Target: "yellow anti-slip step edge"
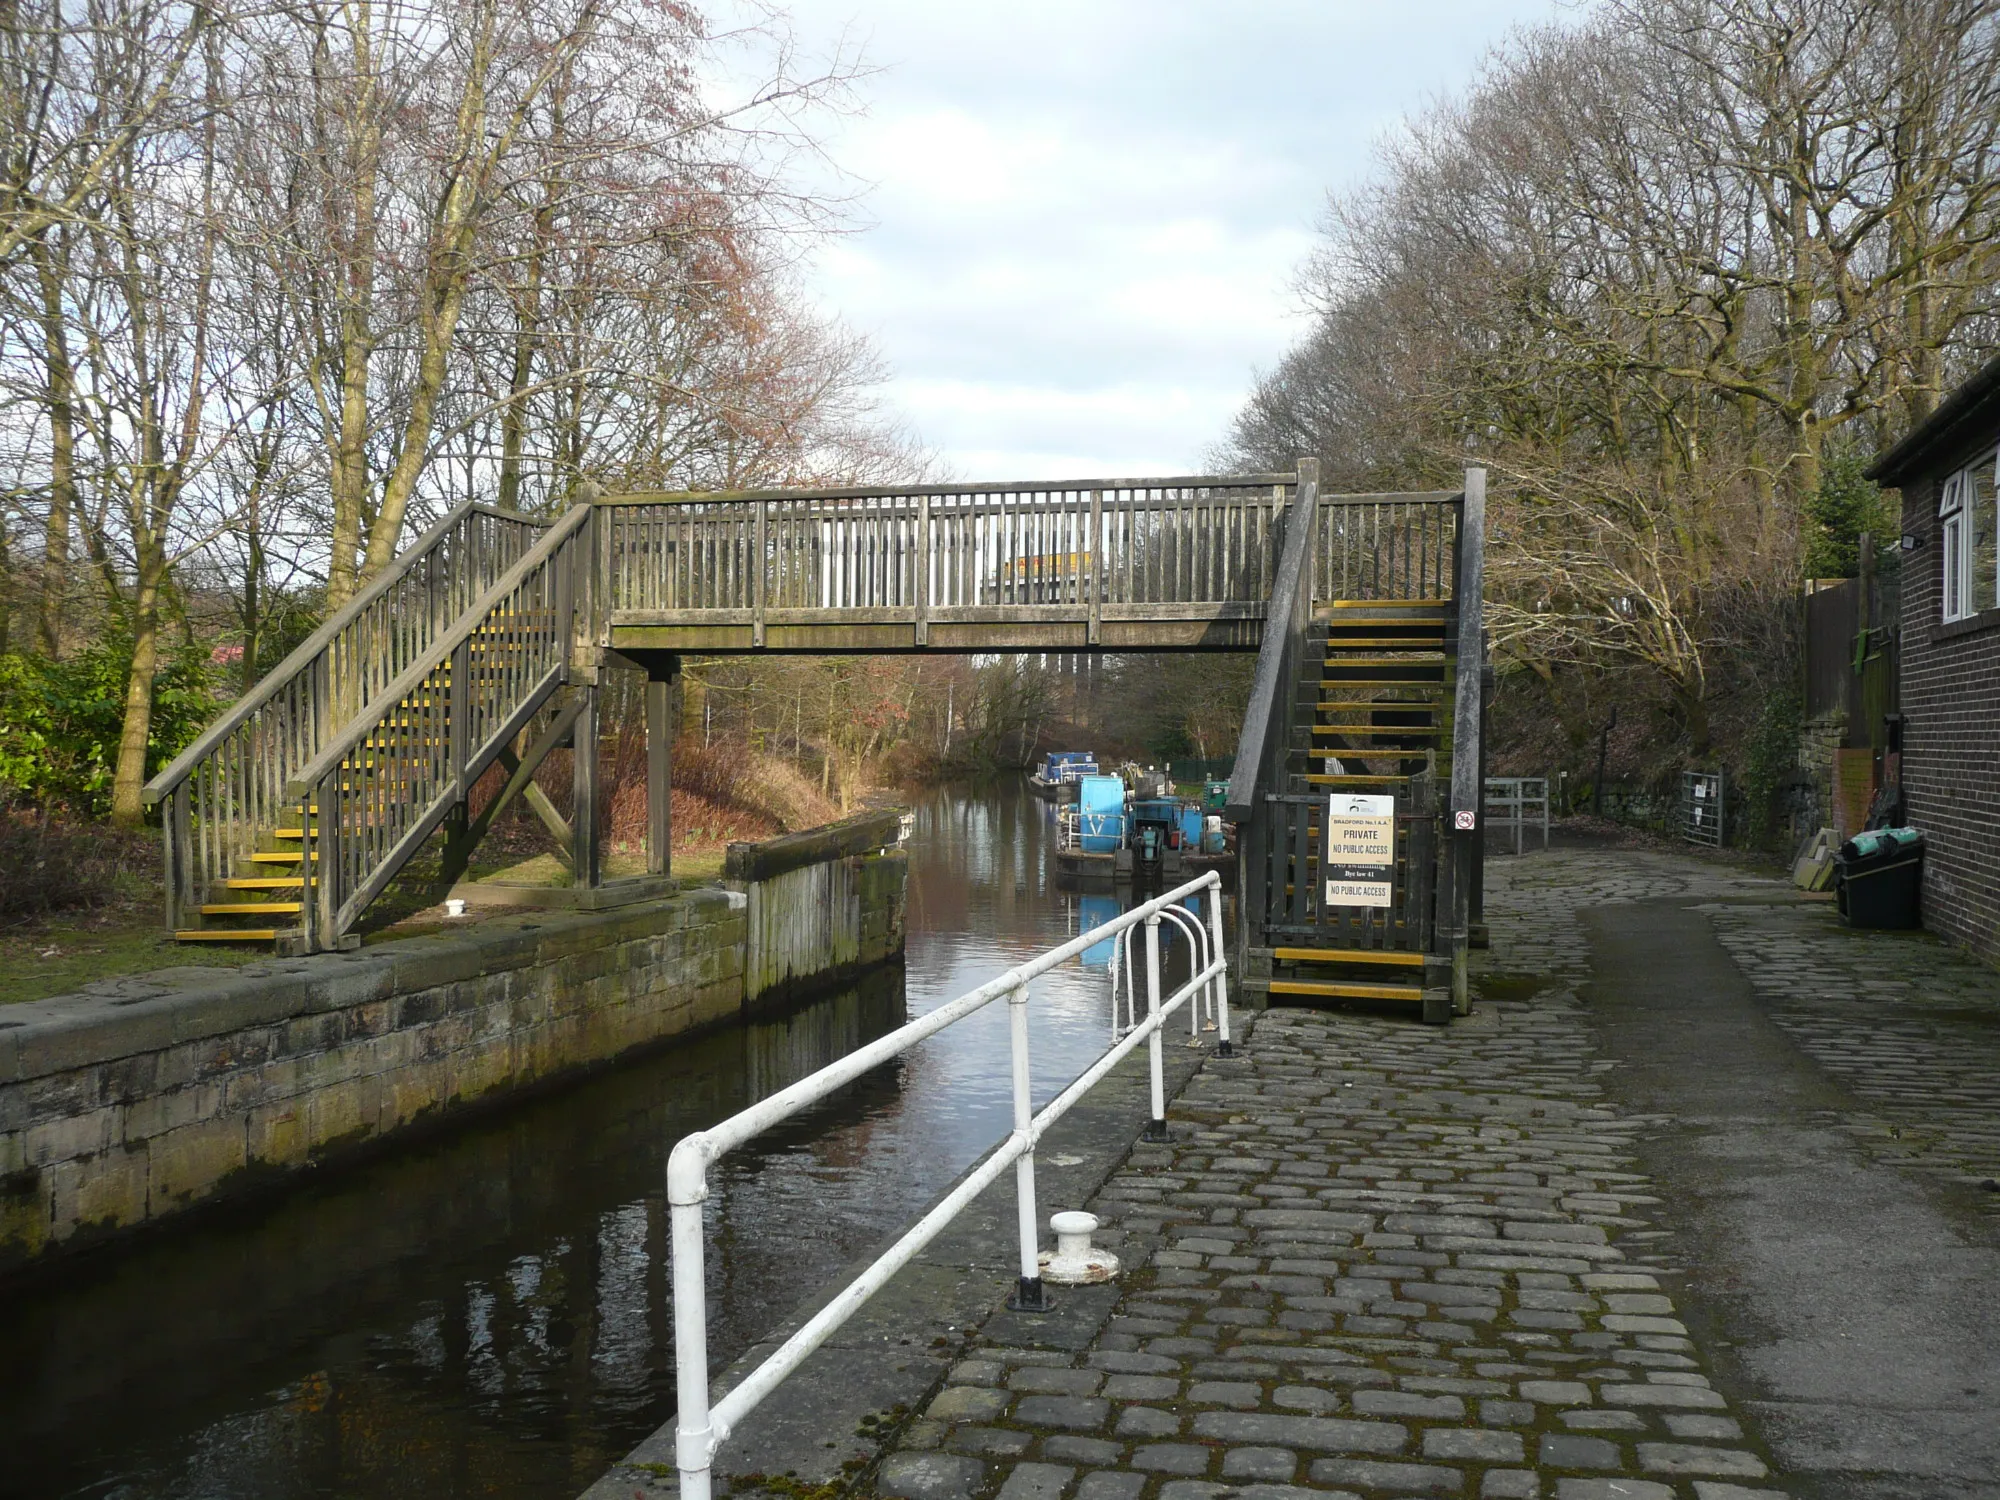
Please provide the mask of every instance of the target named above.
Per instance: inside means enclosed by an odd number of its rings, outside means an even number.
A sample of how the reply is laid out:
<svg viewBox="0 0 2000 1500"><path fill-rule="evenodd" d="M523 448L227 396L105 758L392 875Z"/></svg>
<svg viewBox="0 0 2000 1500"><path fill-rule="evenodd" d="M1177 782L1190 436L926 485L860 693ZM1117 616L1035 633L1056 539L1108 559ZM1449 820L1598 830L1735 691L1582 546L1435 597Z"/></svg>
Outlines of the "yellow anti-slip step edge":
<svg viewBox="0 0 2000 1500"><path fill-rule="evenodd" d="M1410 776L1347 774L1342 775L1311 773L1302 777L1309 785L1338 786L1391 786L1404 784L1411 780Z"/></svg>
<svg viewBox="0 0 2000 1500"><path fill-rule="evenodd" d="M1337 998L1395 1000L1421 1003L1424 991L1418 986L1384 985L1279 979L1272 979L1269 984L1270 993Z"/></svg>
<svg viewBox="0 0 2000 1500"><path fill-rule="evenodd" d="M1316 736L1332 736L1339 735L1369 737L1398 737L1435 735L1442 732L1440 727L1435 725L1372 725L1329 724L1312 726L1311 733Z"/></svg>
<svg viewBox="0 0 2000 1500"><path fill-rule="evenodd" d="M201 905L198 909L203 916L242 915L256 916L263 915L297 915L301 910L301 902L264 902L260 903L210 903Z"/></svg>
<svg viewBox="0 0 2000 1500"><path fill-rule="evenodd" d="M178 930L173 934L177 942L216 942L220 941L239 942L275 942L280 934L280 930L273 928L207 929Z"/></svg>
<svg viewBox="0 0 2000 1500"><path fill-rule="evenodd" d="M1335 619L1328 624L1329 631L1369 631L1402 639L1422 639L1435 648L1442 643L1444 630L1443 621L1417 619L1369 618ZM1342 647L1358 643L1355 637L1328 634L1328 645Z"/></svg>
<svg viewBox="0 0 2000 1500"><path fill-rule="evenodd" d="M1361 650L1383 650L1387 652L1438 652L1438 642L1431 636L1337 636L1325 643L1327 652L1357 652Z"/></svg>
<svg viewBox="0 0 2000 1500"><path fill-rule="evenodd" d="M1279 947L1272 950L1273 959L1282 962L1311 962L1364 964L1422 968L1426 955L1416 952L1389 950L1358 950L1300 947Z"/></svg>
<svg viewBox="0 0 2000 1500"><path fill-rule="evenodd" d="M1320 612L1393 608L1398 609L1422 609L1448 612L1452 601L1435 598L1399 599L1383 598L1379 599L1341 599L1321 601L1316 607Z"/></svg>

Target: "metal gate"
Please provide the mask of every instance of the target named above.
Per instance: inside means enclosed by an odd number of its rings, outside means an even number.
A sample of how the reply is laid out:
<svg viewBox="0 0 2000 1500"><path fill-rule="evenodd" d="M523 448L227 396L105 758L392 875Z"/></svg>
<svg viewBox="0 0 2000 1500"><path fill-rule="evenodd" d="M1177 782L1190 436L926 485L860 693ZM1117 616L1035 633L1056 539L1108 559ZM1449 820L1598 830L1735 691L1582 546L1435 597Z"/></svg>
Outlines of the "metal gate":
<svg viewBox="0 0 2000 1500"><path fill-rule="evenodd" d="M1725 841L1725 779L1722 770L1712 772L1688 771L1683 773L1682 794L1682 836L1685 841L1720 848Z"/></svg>

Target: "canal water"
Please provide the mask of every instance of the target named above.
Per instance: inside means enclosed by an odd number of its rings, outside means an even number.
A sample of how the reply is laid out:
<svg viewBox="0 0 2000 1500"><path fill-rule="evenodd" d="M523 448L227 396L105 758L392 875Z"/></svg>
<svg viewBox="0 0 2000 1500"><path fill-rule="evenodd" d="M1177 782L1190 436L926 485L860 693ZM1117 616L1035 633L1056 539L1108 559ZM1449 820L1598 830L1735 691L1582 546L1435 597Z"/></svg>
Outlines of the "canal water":
<svg viewBox="0 0 2000 1500"><path fill-rule="evenodd" d="M920 805L911 846L907 963L817 1002L656 1054L382 1159L81 1263L61 1279L0 1295L0 1496L188 1500L494 1496L570 1500L672 1414L674 1395L662 1180L672 1143L1116 912L1119 903L1054 887L1049 810L1014 783L975 793L939 793ZM720 1164L710 1205L711 1357L719 1368L779 1322L795 1303L920 1210L1011 1125L1005 1005L993 1005ZM1105 951L1039 981L1033 993L1031 1043L1038 1103L1071 1079L1110 1039Z"/></svg>

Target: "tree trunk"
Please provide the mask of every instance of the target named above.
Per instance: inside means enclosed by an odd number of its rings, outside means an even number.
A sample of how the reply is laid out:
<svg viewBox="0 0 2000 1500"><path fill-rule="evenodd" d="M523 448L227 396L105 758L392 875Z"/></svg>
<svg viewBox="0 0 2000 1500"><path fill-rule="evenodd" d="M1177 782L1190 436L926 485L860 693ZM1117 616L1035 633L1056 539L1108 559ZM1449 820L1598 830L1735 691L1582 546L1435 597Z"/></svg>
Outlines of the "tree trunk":
<svg viewBox="0 0 2000 1500"><path fill-rule="evenodd" d="M164 571L164 558L158 546L150 546L142 553L131 613L133 653L127 679L124 713L114 777L111 816L115 826L136 829L143 821L142 791L146 780L147 753L158 655L160 582Z"/></svg>
<svg viewBox="0 0 2000 1500"><path fill-rule="evenodd" d="M32 251L40 287L46 386L51 438L49 502L44 531L39 630L42 648L51 658L60 654L68 587L68 566L75 498L74 376L67 345L67 324L63 303L63 282L67 252L53 253L47 241L37 241Z"/></svg>

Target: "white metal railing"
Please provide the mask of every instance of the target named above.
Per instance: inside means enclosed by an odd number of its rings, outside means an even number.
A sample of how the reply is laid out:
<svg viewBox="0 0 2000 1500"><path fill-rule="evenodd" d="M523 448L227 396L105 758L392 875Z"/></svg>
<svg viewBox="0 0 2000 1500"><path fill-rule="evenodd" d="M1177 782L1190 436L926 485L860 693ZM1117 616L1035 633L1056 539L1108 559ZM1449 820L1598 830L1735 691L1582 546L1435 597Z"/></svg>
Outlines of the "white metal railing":
<svg viewBox="0 0 2000 1500"><path fill-rule="evenodd" d="M1067 853L1086 852L1083 840L1087 837L1097 838L1110 837L1123 838L1125 818L1122 808L1117 811L1086 811L1077 806L1066 806L1057 810L1058 850ZM1107 853L1115 851L1097 851Z"/></svg>
<svg viewBox="0 0 2000 1500"><path fill-rule="evenodd" d="M1115 933L1108 967L1111 981L1109 998L1111 1033L1114 1039L1120 1038L1139 1024L1136 1011L1138 998L1133 969L1133 944L1128 941L1130 928ZM1190 1046L1196 1045L1201 1032L1218 1032L1218 1052L1222 1057L1231 1055L1231 1045L1227 1038L1226 1020L1218 1014L1215 992L1211 992L1207 1015L1203 1016L1202 997L1197 993L1189 1014ZM1160 916L1174 920L1176 926L1189 933L1192 951L1198 954L1205 951L1206 941L1198 916L1181 905L1161 910ZM1123 980L1124 1009L1120 1008L1121 976Z"/></svg>
<svg viewBox="0 0 2000 1500"><path fill-rule="evenodd" d="M1549 786L1547 777L1487 777L1484 789L1485 824L1488 830L1512 828L1516 855L1523 853L1525 831L1531 818L1538 815L1544 850L1549 844Z"/></svg>
<svg viewBox="0 0 2000 1500"><path fill-rule="evenodd" d="M712 1459L732 1430L1012 1163L1016 1171L1020 1273L1014 1305L1028 1311L1046 1308L1039 1270L1034 1147L1046 1130L1144 1040L1150 1044L1150 1111L1146 1139L1165 1139L1165 1096L1161 1030L1173 1010L1208 992L1219 1029L1218 1051L1227 1052L1229 1037L1220 876L1213 870L1007 972L710 1128L683 1138L671 1152L667 1169L678 1399L676 1454L681 1500L711 1500ZM1014 1128L959 1184L726 1395L711 1402L707 1353L704 1201L708 1196L708 1170L719 1158L925 1039L1004 997L1009 1004ZM1099 942L1141 925L1146 928L1147 1014L1041 1110L1031 1110L1027 1017L1028 984ZM1180 902L1205 890L1209 896L1209 920L1180 923L1195 941L1190 979L1170 996L1161 996L1160 922Z"/></svg>

